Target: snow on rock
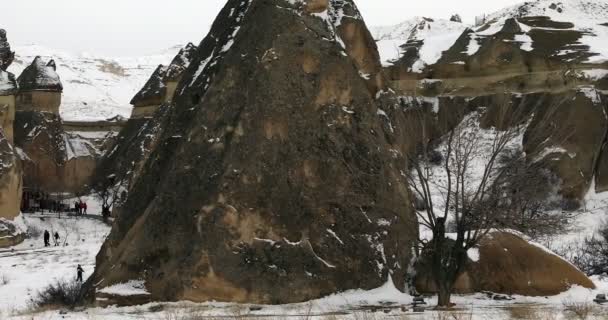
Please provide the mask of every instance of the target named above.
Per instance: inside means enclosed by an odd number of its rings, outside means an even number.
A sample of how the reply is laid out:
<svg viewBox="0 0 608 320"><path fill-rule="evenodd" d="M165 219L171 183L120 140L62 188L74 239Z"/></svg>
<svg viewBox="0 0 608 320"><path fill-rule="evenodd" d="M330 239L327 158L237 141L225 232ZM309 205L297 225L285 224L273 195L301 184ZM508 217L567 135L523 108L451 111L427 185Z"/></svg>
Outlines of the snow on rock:
<svg viewBox="0 0 608 320"><path fill-rule="evenodd" d="M377 43L383 65L390 65L402 56L405 48L414 46L419 47L418 52L419 58L413 65L413 72L420 72L427 65L434 64L441 57L442 52L450 48L467 27L467 25L458 22L440 19L433 19L421 17L416 17L396 25L372 28L372 32Z"/></svg>
<svg viewBox="0 0 608 320"><path fill-rule="evenodd" d="M56 71L57 67L54 60L44 61L40 56L36 56L31 64L23 70L17 80L18 81L20 90L25 91L33 90L50 91L61 92L63 88L60 78Z"/></svg>
<svg viewBox="0 0 608 320"><path fill-rule="evenodd" d="M479 248L471 248L469 250L468 248L467 254L469 259L474 262L478 262L480 258Z"/></svg>
<svg viewBox="0 0 608 320"><path fill-rule="evenodd" d="M539 0L537 1L530 1L503 9L487 17L488 23L476 28L476 35L480 37L489 37L499 32L503 27L508 19L515 18L523 34L518 37L517 41L522 43L522 50L531 51L533 44L529 36L535 32L541 30L550 32L569 31L576 31L582 34L581 38L569 45L572 49L567 49L558 54L565 56L573 51L582 50L581 46L588 46L589 56L585 62L600 63L608 61L608 28L606 24L608 20L608 2L600 0L564 0L560 1L548 0ZM551 26L534 26L534 23L522 21L522 19L531 17L546 17L552 22Z"/></svg>
<svg viewBox="0 0 608 320"><path fill-rule="evenodd" d="M1 70L0 71L0 96L14 95L17 92L18 88L17 82L14 75L11 73Z"/></svg>
<svg viewBox="0 0 608 320"><path fill-rule="evenodd" d="M121 283L110 286L97 291L98 293L102 293L112 295L124 296L141 295L149 295L149 293L146 289L145 284L143 280L131 280L125 283Z"/></svg>

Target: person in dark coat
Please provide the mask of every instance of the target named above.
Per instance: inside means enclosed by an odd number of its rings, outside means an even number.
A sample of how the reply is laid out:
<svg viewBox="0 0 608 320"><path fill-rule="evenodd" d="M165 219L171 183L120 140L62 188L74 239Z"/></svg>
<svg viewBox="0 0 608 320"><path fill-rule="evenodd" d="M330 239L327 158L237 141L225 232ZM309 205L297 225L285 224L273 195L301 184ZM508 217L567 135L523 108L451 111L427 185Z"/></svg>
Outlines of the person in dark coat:
<svg viewBox="0 0 608 320"><path fill-rule="evenodd" d="M51 246L50 245L50 234L47 229L46 231L45 229L44 234L44 243L45 247Z"/></svg>
<svg viewBox="0 0 608 320"><path fill-rule="evenodd" d="M75 214L79 214L79 209L80 207L78 201L74 202L74 204Z"/></svg>
<svg viewBox="0 0 608 320"><path fill-rule="evenodd" d="M55 246L59 246L59 237L60 239L58 232L55 232L54 235L54 240Z"/></svg>
<svg viewBox="0 0 608 320"><path fill-rule="evenodd" d="M77 270L77 281L78 281L82 282L83 280L83 273L84 271L82 267L80 266L82 265L78 265Z"/></svg>
<svg viewBox="0 0 608 320"><path fill-rule="evenodd" d="M86 216L87 212L87 207L88 207L86 202L83 202L83 212Z"/></svg>

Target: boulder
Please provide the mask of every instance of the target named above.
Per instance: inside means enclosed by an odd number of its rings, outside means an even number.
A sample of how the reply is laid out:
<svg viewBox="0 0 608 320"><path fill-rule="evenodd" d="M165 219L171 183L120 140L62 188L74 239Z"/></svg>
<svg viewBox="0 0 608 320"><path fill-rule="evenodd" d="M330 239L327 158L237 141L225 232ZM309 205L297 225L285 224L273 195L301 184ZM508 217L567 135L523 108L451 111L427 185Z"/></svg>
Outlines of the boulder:
<svg viewBox="0 0 608 320"><path fill-rule="evenodd" d="M386 114L400 114L383 79L376 46L353 2L341 0L317 1L312 7L301 1L269 0L229 0L198 49L180 82L155 149L150 154L116 218L114 227L99 253L95 271L87 284L90 297L116 284L142 280L151 300L226 301L260 303L281 303L300 302L351 289L373 289L392 279L397 287L403 289L407 268L417 236L417 220L409 202L408 184L400 173L404 160L399 150L404 143L398 116L389 121ZM114 302L122 298L103 296Z"/></svg>
<svg viewBox="0 0 608 320"><path fill-rule="evenodd" d="M469 251L469 257L474 259L469 261L464 273L458 279L454 289L455 293L471 293L485 291L510 295L514 294L529 296L549 296L558 294L567 290L576 285L591 289L595 288L593 282L583 273L570 263L542 246L529 242L516 233L494 231L487 235L480 243L478 247ZM428 273L429 267L424 263L420 263L417 268L416 288L419 292L432 293L437 291L432 276Z"/></svg>

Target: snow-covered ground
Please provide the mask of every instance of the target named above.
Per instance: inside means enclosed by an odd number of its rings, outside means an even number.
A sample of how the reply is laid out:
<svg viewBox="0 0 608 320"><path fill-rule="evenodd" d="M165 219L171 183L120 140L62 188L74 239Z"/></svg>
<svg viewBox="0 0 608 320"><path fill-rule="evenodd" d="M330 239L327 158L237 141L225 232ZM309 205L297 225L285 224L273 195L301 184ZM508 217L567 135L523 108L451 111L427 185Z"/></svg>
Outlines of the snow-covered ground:
<svg viewBox="0 0 608 320"><path fill-rule="evenodd" d="M93 121L104 120L117 115L129 118L131 110L130 100L142 87L159 64L168 65L182 46L176 46L151 55L136 57L112 58L88 54L77 54L35 45L15 45L12 49L16 54L15 60L8 70L18 76L33 61L36 56L41 56L45 61L55 59L58 73L64 88L60 112L63 119L70 121Z"/></svg>
<svg viewBox="0 0 608 320"><path fill-rule="evenodd" d="M99 220L93 219L69 217L64 213L60 216L56 213L47 213L43 214L24 214L23 218L31 236L19 245L6 249L0 249L0 304L0 320L10 313L26 310L32 298L35 298L39 290L58 280L65 279L75 279L77 265L81 264L85 271L85 277L91 274L94 269L96 255L109 232L110 227ZM58 246L44 247L43 236L44 229L53 234L58 231L60 237Z"/></svg>
<svg viewBox="0 0 608 320"><path fill-rule="evenodd" d="M44 320L67 319L81 320L100 319L117 320L162 319L200 319L204 317L238 319L245 317L267 318L322 319L396 319L513 319L513 314L524 312L532 314L533 319L573 319L571 313L564 310L569 303L590 303L597 293L608 293L608 279L592 278L598 288L594 291L576 286L560 295L549 297L532 297L514 296L508 301L493 300L484 294L457 295L452 298L458 306L455 311L439 314L429 308L425 313L413 313L411 309L412 297L397 290L390 281L382 287L370 291L352 290L305 303L274 306L263 306L212 302L204 303L194 303L185 301L173 303L152 303L139 306L80 309L76 311L54 310L35 312L30 308L30 300L35 296L37 291L58 280L75 278L77 264L82 264L87 278L94 269L95 257L110 228L97 219L75 218L50 214L26 214L24 220L30 232L34 231L35 236L12 248L0 250L0 279L6 279L0 282L0 319L23 320L39 319ZM61 236L61 246L47 248L43 246L42 233L45 229L53 233L57 230ZM598 317L588 319L606 319L600 317L608 314L608 309L597 306L594 312ZM83 197L89 204L89 213L93 213L96 201L92 198ZM436 297L426 297L427 304L430 308L436 304ZM599 195L590 195L588 199L597 199ZM608 193L604 193L602 199L608 199ZM62 245L67 234L67 246Z"/></svg>

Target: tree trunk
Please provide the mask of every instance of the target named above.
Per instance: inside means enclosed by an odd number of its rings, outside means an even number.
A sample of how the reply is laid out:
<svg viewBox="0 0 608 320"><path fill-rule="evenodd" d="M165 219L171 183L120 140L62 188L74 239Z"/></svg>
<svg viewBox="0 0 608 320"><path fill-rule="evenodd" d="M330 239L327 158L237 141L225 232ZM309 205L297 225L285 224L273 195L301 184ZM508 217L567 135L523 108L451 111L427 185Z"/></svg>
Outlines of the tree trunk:
<svg viewBox="0 0 608 320"><path fill-rule="evenodd" d="M451 301L451 290L452 292L451 286L444 284L440 284L440 285L438 289L438 302L437 306L440 308L446 308L450 307Z"/></svg>

